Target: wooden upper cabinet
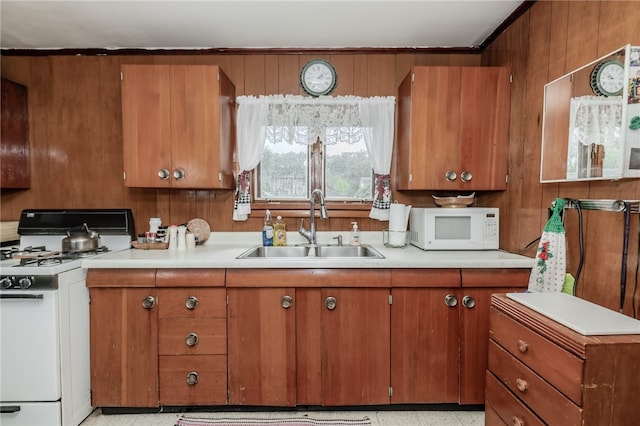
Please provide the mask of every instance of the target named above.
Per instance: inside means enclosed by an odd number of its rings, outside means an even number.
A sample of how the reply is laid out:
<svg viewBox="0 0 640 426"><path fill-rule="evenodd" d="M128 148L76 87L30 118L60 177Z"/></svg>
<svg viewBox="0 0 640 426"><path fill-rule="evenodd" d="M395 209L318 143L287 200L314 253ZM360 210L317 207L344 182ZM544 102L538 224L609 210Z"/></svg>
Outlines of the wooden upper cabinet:
<svg viewBox="0 0 640 426"><path fill-rule="evenodd" d="M124 179L126 187L225 189L234 188L233 169L233 154L235 147L235 86L217 65L122 65L122 83L121 87L124 161Z"/></svg>
<svg viewBox="0 0 640 426"><path fill-rule="evenodd" d="M396 188L402 190L506 190L510 94L510 69L502 67L443 67L414 67L400 85L398 96L398 122L397 143L395 151L397 165Z"/></svg>
<svg viewBox="0 0 640 426"><path fill-rule="evenodd" d="M0 156L2 164L0 182L2 188L30 189L30 155L27 87L3 78L1 82L1 105Z"/></svg>

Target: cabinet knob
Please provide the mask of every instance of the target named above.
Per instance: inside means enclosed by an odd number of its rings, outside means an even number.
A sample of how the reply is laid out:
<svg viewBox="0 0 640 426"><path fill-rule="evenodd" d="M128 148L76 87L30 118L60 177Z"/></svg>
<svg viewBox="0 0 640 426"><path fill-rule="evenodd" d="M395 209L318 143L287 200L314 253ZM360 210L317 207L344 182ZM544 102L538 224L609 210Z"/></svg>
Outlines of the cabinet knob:
<svg viewBox="0 0 640 426"><path fill-rule="evenodd" d="M186 338L185 341L186 345L190 347L192 347L196 345L198 343L199 339L198 335L195 333L189 333Z"/></svg>
<svg viewBox="0 0 640 426"><path fill-rule="evenodd" d="M445 178L447 181L452 182L457 178L457 173L454 171L450 170L445 173Z"/></svg>
<svg viewBox="0 0 640 426"><path fill-rule="evenodd" d="M462 305L466 308L471 309L475 307L475 299L471 296L467 296L464 296L462 300Z"/></svg>
<svg viewBox="0 0 640 426"><path fill-rule="evenodd" d="M521 392L525 392L528 388L528 384L527 381L519 378L517 379L516 380L516 385L517 389Z"/></svg>
<svg viewBox="0 0 640 426"><path fill-rule="evenodd" d="M198 383L199 379L199 375L197 372L193 371L188 373L187 372L186 380L187 384L192 385L194 385Z"/></svg>
<svg viewBox="0 0 640 426"><path fill-rule="evenodd" d="M472 180L472 173L467 171L462 171L460 179L464 182L468 182Z"/></svg>
<svg viewBox="0 0 640 426"><path fill-rule="evenodd" d="M186 299L185 304L186 308L190 310L192 310L196 309L199 303L199 301L197 297L193 296L190 296Z"/></svg>
<svg viewBox="0 0 640 426"><path fill-rule="evenodd" d="M517 343L518 350L522 353L526 353L528 350L528 343L522 340L518 340Z"/></svg>
<svg viewBox="0 0 640 426"><path fill-rule="evenodd" d="M185 176L185 174L184 170L180 169L176 169L173 173L173 177L177 180L183 180Z"/></svg>
<svg viewBox="0 0 640 426"><path fill-rule="evenodd" d="M165 168L161 169L157 173L161 180L166 180L169 178L170 174L169 170Z"/></svg>
<svg viewBox="0 0 640 426"><path fill-rule="evenodd" d="M142 304L143 308L149 310L153 308L156 304L156 301L154 297L152 296L147 296L147 297L143 299Z"/></svg>
<svg viewBox="0 0 640 426"><path fill-rule="evenodd" d="M293 298L290 296L286 295L281 298L281 306L285 309L287 309L291 307L293 303Z"/></svg>
<svg viewBox="0 0 640 426"><path fill-rule="evenodd" d="M325 300L325 306L330 310L332 310L336 308L337 302L336 298L334 297L327 297Z"/></svg>
<svg viewBox="0 0 640 426"><path fill-rule="evenodd" d="M447 294L444 299L445 304L450 307L455 307L457 304L457 299L455 295L451 294Z"/></svg>
<svg viewBox="0 0 640 426"><path fill-rule="evenodd" d="M525 424L524 420L522 418L515 416L512 417L512 422L513 426L524 426Z"/></svg>

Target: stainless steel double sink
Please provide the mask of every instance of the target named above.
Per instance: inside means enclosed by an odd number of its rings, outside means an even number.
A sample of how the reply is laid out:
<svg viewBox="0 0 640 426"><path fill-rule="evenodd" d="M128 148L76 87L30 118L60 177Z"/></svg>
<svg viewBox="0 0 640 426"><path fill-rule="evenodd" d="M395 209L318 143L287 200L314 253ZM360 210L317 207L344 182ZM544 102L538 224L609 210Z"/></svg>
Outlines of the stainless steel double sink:
<svg viewBox="0 0 640 426"><path fill-rule="evenodd" d="M365 245L353 246L324 245L282 246L257 246L252 248L237 256L237 259L276 258L357 258L384 259L383 255L370 245L364 244Z"/></svg>

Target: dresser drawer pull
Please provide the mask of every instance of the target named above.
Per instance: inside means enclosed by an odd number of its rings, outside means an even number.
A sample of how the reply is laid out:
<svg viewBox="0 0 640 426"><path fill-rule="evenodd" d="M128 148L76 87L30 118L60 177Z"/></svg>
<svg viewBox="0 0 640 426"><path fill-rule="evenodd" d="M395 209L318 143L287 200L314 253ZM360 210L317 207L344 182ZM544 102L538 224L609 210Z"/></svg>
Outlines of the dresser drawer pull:
<svg viewBox="0 0 640 426"><path fill-rule="evenodd" d="M518 340L517 344L518 350L522 353L526 353L528 350L528 343L522 340Z"/></svg>
<svg viewBox="0 0 640 426"><path fill-rule="evenodd" d="M190 347L192 347L196 345L198 343L199 339L198 335L195 333L189 333L186 338L185 341L186 345Z"/></svg>
<svg viewBox="0 0 640 426"><path fill-rule="evenodd" d="M512 422L513 426L525 426L525 423L523 419L519 417L515 416L512 418Z"/></svg>
<svg viewBox="0 0 640 426"><path fill-rule="evenodd" d="M199 302L198 298L194 296L191 296L187 298L185 302L185 305L187 309L192 310L196 309L199 303Z"/></svg>
<svg viewBox="0 0 640 426"><path fill-rule="evenodd" d="M188 385L194 385L198 383L199 379L199 374L196 372L192 371L187 374L186 381Z"/></svg>
<svg viewBox="0 0 640 426"><path fill-rule="evenodd" d="M516 385L517 389L521 392L525 392L528 388L528 384L525 380L518 378L516 381Z"/></svg>

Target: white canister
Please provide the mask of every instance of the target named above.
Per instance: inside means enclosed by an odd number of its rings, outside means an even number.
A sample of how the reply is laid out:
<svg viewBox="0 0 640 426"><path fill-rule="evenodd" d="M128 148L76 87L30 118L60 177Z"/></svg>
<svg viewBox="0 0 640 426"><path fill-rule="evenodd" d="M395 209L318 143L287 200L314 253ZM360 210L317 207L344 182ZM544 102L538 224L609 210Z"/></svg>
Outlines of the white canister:
<svg viewBox="0 0 640 426"><path fill-rule="evenodd" d="M186 250L186 226L182 225L179 225L177 229L177 249L180 250Z"/></svg>
<svg viewBox="0 0 640 426"><path fill-rule="evenodd" d="M186 246L187 250L192 250L196 248L195 234L191 233L187 233L186 236Z"/></svg>
<svg viewBox="0 0 640 426"><path fill-rule="evenodd" d="M177 244L178 235L177 237L178 230L178 228L176 225L172 225L168 227L169 235L169 244L168 249L171 250L177 250L178 247Z"/></svg>
<svg viewBox="0 0 640 426"><path fill-rule="evenodd" d="M159 228L162 224L162 222L160 218L150 218L149 223L149 232L153 233L157 233Z"/></svg>

